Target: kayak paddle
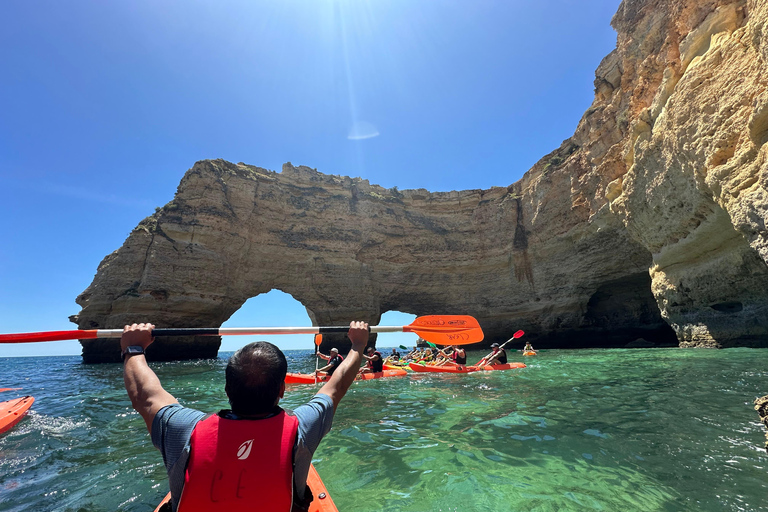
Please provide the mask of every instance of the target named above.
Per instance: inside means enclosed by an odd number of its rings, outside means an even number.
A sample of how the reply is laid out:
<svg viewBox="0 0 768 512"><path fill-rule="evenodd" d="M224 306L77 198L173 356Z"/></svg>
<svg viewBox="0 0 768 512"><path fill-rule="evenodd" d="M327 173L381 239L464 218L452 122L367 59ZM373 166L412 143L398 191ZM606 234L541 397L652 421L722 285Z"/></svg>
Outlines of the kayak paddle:
<svg viewBox="0 0 768 512"><path fill-rule="evenodd" d="M317 384L317 374L319 366L319 357L317 354L319 350L319 346L321 345L322 341L322 334L315 334L314 339L314 340L316 347L316 366L314 376L314 380L315 380L314 384Z"/></svg>
<svg viewBox="0 0 768 512"><path fill-rule="evenodd" d="M416 318L411 324L404 326L369 326L370 333L412 332L424 339L444 345L464 345L483 341L484 335L476 319L467 315L429 315ZM152 336L202 336L249 335L311 334L347 333L349 326L313 327L258 327L236 328L161 328L152 330ZM121 338L124 329L94 329L92 330L79 330L0 334L0 343L18 343L55 341L76 339Z"/></svg>

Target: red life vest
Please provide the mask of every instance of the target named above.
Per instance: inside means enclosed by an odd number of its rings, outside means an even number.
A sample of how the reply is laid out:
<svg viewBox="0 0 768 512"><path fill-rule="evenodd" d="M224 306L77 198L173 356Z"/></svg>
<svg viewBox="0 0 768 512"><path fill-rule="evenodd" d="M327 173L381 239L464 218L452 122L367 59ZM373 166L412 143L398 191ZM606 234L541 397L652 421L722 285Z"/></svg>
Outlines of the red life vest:
<svg viewBox="0 0 768 512"><path fill-rule="evenodd" d="M374 372L383 372L383 359L381 354L379 351L375 351L374 354L379 356L379 359L375 361L369 360L368 359L366 367Z"/></svg>
<svg viewBox="0 0 768 512"><path fill-rule="evenodd" d="M192 434L190 442L190 457L186 470L185 481L177 512L241 512L257 510L290 512L293 501L293 451L298 429L298 419L282 411L275 416L261 420L226 419L213 415L197 424Z"/></svg>

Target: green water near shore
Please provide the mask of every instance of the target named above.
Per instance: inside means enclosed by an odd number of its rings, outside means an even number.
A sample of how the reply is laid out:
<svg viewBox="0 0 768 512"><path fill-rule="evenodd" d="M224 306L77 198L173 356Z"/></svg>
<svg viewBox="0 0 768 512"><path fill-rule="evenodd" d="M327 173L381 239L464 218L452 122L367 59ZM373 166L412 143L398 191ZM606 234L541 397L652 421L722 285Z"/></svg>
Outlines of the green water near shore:
<svg viewBox="0 0 768 512"><path fill-rule="evenodd" d="M340 511L661 510L675 511L768 510L768 456L762 448L764 433L751 402L768 391L768 350L732 349L722 351L659 349L651 350L548 350L526 360L527 369L460 375L417 375L355 383L337 412L333 428L315 455L315 464ZM168 489L160 454L153 448L141 418L133 411L122 388L121 365L82 365L76 357L0 359L0 387L24 387L23 393L36 396L33 412L13 430L0 437L0 511L142 511L151 510ZM204 361L153 364L165 387L185 405L211 411L227 406L223 393L223 359ZM291 386L282 404L295 407L312 396L313 386ZM311 352L288 352L290 370L307 371L315 367ZM23 392L5 392L0 400L9 400Z"/></svg>

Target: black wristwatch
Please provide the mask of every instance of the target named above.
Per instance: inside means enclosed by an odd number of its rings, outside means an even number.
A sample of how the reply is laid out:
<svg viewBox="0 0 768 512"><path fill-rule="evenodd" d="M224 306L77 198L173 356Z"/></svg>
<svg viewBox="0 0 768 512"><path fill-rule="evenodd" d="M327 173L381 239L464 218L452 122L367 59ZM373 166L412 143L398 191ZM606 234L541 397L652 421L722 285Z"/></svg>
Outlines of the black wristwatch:
<svg viewBox="0 0 768 512"><path fill-rule="evenodd" d="M145 352L143 347L141 346L127 346L122 352L122 358L124 362L126 355L144 354Z"/></svg>

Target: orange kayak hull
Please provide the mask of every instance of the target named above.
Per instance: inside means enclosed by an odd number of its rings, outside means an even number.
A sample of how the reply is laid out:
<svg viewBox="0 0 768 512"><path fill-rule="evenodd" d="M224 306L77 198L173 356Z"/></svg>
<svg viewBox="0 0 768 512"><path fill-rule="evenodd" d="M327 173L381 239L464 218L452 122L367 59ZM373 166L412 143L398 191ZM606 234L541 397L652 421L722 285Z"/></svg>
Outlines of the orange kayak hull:
<svg viewBox="0 0 768 512"><path fill-rule="evenodd" d="M515 362L511 363L495 365L475 366L467 366L453 365L437 366L423 365L416 363L410 363L409 366L413 371L423 373L469 373L479 371L491 371L506 370L527 367L524 363Z"/></svg>
<svg viewBox="0 0 768 512"><path fill-rule="evenodd" d="M473 366L453 365L436 366L432 365L425 365L417 363L410 363L409 366L414 372L423 373L468 373L477 371L477 368Z"/></svg>
<svg viewBox="0 0 768 512"><path fill-rule="evenodd" d="M8 431L20 421L26 414L34 402L34 398L30 396L26 396L24 397L4 402L0 402L0 433Z"/></svg>
<svg viewBox="0 0 768 512"><path fill-rule="evenodd" d="M407 371L400 368L394 369L386 369L382 372L372 373L365 373L358 375L357 380L366 380L393 377L399 377L407 375ZM285 383L288 384L315 384L315 376L311 374L289 373L286 374ZM327 381L329 377L325 374L322 374L317 377L317 382L323 382Z"/></svg>

